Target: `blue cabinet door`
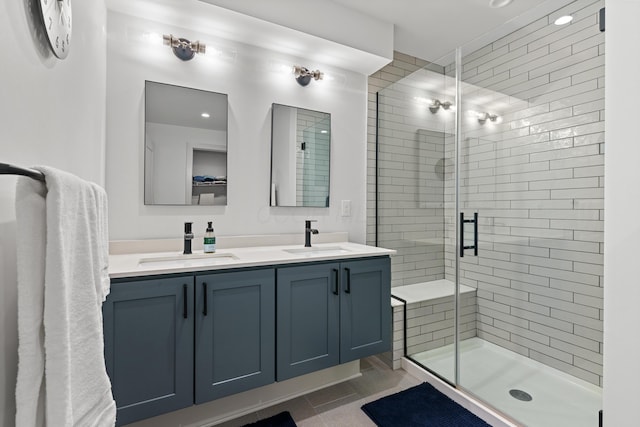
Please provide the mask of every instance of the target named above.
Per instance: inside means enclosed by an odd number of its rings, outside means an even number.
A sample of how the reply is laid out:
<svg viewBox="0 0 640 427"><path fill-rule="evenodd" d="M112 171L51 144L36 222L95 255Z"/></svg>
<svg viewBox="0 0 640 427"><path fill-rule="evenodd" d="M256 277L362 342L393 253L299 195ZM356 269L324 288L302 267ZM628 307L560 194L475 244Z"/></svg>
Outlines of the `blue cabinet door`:
<svg viewBox="0 0 640 427"><path fill-rule="evenodd" d="M364 357L389 351L391 344L390 274L390 261L388 257L363 260L359 260L341 263L341 291L340 314L341 321L340 338L340 362L343 363Z"/></svg>
<svg viewBox="0 0 640 427"><path fill-rule="evenodd" d="M339 264L331 263L279 268L277 270L277 322L278 326L277 343L277 379L280 381L339 364Z"/></svg>
<svg viewBox="0 0 640 427"><path fill-rule="evenodd" d="M201 275L196 277L196 319L195 342L195 403L198 404L271 383L275 381L275 273L272 268Z"/></svg>
<svg viewBox="0 0 640 427"><path fill-rule="evenodd" d="M193 276L189 275L182 278L163 278L113 283L110 294L103 305L104 335L106 367L112 383L112 389L117 407L117 426L193 405L193 327L194 323Z"/></svg>

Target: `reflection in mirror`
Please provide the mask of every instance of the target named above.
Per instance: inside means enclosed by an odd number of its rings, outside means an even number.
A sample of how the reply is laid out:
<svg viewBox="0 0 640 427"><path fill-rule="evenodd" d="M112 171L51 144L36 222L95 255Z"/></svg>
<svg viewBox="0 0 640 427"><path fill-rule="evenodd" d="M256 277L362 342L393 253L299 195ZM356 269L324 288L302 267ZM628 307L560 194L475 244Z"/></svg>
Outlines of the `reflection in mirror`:
<svg viewBox="0 0 640 427"><path fill-rule="evenodd" d="M145 154L144 201L146 205L227 205L227 95L155 82L145 81Z"/></svg>
<svg viewBox="0 0 640 427"><path fill-rule="evenodd" d="M330 114L299 108L277 104L273 104L272 115L271 206L329 207L329 196L331 121Z"/></svg>

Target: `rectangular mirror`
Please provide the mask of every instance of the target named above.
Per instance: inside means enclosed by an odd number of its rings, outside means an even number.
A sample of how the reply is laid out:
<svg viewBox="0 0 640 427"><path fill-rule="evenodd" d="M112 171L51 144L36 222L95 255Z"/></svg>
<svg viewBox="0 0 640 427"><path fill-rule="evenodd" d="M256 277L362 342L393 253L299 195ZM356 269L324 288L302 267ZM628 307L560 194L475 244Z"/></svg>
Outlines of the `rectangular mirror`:
<svg viewBox="0 0 640 427"><path fill-rule="evenodd" d="M227 95L155 82L145 81L145 154L144 199L145 205L227 205L227 126L228 108Z"/></svg>
<svg viewBox="0 0 640 427"><path fill-rule="evenodd" d="M271 206L329 207L330 171L331 118L329 113L315 111L278 104L272 104L272 146L271 169Z"/></svg>

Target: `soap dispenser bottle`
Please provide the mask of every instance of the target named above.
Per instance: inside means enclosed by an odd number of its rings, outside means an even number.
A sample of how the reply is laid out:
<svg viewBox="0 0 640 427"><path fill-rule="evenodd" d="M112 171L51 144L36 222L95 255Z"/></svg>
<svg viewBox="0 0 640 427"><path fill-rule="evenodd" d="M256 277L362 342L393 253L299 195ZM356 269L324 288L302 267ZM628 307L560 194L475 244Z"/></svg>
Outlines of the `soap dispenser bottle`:
<svg viewBox="0 0 640 427"><path fill-rule="evenodd" d="M215 253L216 240L215 233L212 224L212 222L208 222L208 226L205 233L204 238L204 253Z"/></svg>

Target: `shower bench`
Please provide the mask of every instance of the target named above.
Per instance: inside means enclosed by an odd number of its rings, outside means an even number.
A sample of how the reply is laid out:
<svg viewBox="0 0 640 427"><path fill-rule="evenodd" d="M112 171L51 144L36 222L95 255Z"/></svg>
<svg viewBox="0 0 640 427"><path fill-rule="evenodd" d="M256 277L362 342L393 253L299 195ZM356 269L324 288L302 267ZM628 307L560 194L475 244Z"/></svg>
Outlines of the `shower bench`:
<svg viewBox="0 0 640 427"><path fill-rule="evenodd" d="M404 332L405 324L404 306L406 303L406 349L408 355L444 346L453 342L454 330L454 297L455 285L452 281L445 279L430 281L407 285L392 287L391 292L391 305L393 312L393 343L391 352L384 353L387 364L398 370L401 366L401 359L405 354ZM466 336L475 336L476 326L476 289L465 285L460 284L461 299L460 303L461 313L460 332Z"/></svg>

